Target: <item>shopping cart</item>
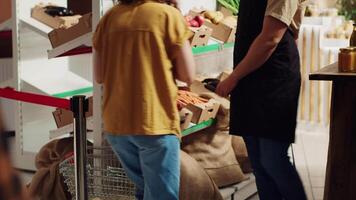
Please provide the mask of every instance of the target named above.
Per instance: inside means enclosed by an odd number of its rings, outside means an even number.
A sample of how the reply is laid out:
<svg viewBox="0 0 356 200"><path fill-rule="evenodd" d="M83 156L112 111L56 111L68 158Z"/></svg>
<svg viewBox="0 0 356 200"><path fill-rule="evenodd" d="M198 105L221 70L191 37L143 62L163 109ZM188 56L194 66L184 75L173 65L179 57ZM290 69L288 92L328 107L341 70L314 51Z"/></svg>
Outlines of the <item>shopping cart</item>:
<svg viewBox="0 0 356 200"><path fill-rule="evenodd" d="M72 195L73 199L78 200L127 200L134 199L135 188L133 183L130 182L119 162L109 146L110 145L100 145L100 147L94 147L90 145L87 145L87 132L85 112L88 111L89 103L85 96L73 96L70 101L70 108L73 113L74 119L74 155L61 163L60 168L61 173L64 179L69 191Z"/></svg>
<svg viewBox="0 0 356 200"><path fill-rule="evenodd" d="M87 157L87 188L88 198L91 200L97 199L104 200L133 200L135 192L135 186L128 178L119 162L109 146L100 147L96 147L88 146ZM76 200L76 193L74 159L74 155L72 154L59 165L59 171L69 192L72 196L72 200Z"/></svg>
<svg viewBox="0 0 356 200"><path fill-rule="evenodd" d="M74 121L74 153L59 165L59 170L70 193L73 199L78 200L98 199L103 200L129 200L134 199L135 188L134 184L130 182L122 167L108 144L101 147L94 147L87 144L87 131L85 114L88 110L89 102L85 96L73 96L70 100L43 95L17 91L11 88L0 88L0 98L4 98L23 102L52 107L67 109L73 111Z"/></svg>

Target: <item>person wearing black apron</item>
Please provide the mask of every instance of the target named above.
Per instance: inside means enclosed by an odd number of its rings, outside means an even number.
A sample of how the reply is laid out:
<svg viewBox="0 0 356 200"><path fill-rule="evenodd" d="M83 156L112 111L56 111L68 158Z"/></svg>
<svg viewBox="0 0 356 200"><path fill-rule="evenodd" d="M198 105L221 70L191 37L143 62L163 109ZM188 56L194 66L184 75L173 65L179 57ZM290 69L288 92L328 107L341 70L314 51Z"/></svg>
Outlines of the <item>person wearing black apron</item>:
<svg viewBox="0 0 356 200"><path fill-rule="evenodd" d="M301 82L299 54L295 41L298 34L293 28L294 18L301 9L302 0L241 0L240 4L234 54L234 70L232 74L218 85L216 92L222 96L230 95L231 104L230 133L234 135L239 135L243 137L246 144L250 160L253 168L259 195L261 200L305 200L306 196L302 183L295 168L290 162L288 155L288 147L294 142L298 102Z"/></svg>

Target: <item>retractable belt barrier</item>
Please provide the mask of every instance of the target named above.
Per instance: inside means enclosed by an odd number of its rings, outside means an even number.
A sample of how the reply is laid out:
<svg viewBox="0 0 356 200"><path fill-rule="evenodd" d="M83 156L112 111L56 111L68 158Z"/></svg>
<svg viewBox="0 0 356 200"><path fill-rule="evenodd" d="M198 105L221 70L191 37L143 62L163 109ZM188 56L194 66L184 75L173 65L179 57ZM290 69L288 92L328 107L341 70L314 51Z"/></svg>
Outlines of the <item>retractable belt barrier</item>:
<svg viewBox="0 0 356 200"><path fill-rule="evenodd" d="M0 98L5 98L13 100L18 101L52 107L61 108L73 111L74 121L74 147L75 169L76 198L76 200L88 200L87 183L87 170L86 163L87 153L86 122L85 113L88 109L88 99L84 96L73 96L70 100L53 97L42 95L16 91L11 88L0 88Z"/></svg>

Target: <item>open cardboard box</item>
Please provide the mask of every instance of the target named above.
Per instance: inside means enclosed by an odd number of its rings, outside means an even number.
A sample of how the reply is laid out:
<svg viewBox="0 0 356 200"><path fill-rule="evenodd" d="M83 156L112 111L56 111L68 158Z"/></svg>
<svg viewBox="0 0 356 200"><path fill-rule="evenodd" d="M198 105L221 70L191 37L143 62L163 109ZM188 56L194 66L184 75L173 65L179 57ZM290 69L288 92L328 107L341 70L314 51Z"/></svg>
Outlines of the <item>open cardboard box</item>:
<svg viewBox="0 0 356 200"><path fill-rule="evenodd" d="M31 17L55 29L62 28L68 28L78 23L79 22L79 18L81 18L81 15L67 16L61 17L55 16L57 17L53 17L45 12L45 7L48 6L55 6L57 5L50 4L44 5L46 4L39 4L32 8L31 11Z"/></svg>
<svg viewBox="0 0 356 200"><path fill-rule="evenodd" d="M83 15L80 19L78 23L68 28L61 28L55 29L48 34L49 39L53 48L55 48L59 46L77 38L83 35L92 31L92 15L91 13Z"/></svg>
<svg viewBox="0 0 356 200"><path fill-rule="evenodd" d="M197 124L208 120L216 117L218 111L220 106L220 103L217 101L213 99L210 99L207 103L197 104L190 104L185 107L193 113L193 116L191 122Z"/></svg>
<svg viewBox="0 0 356 200"><path fill-rule="evenodd" d="M237 22L237 17L233 16L232 12L223 7L221 7L220 11L224 14L224 18L219 24L215 24L211 22L207 21L203 24L213 29L212 37L218 40L226 43L235 41L235 37Z"/></svg>
<svg viewBox="0 0 356 200"><path fill-rule="evenodd" d="M219 11L223 13L224 17L224 18L219 24L215 24L206 20L204 23L204 25L212 29L212 33L211 37L212 37L218 40L226 43L235 41L235 37L237 22L237 17L233 16L232 12L227 9L223 7L221 7ZM188 15L194 17L198 15L203 15L203 14L205 10L201 9L194 8L190 10Z"/></svg>
<svg viewBox="0 0 356 200"><path fill-rule="evenodd" d="M179 113L181 121L180 122L180 126L181 130L185 130L185 129L189 128L189 126L191 122L193 115L193 113L189 110L187 108L183 108Z"/></svg>
<svg viewBox="0 0 356 200"><path fill-rule="evenodd" d="M190 39L190 42L192 47L205 46L208 44L209 39L212 34L212 29L208 27L203 25L204 26L202 26L198 28L190 27L190 29L193 33L193 35Z"/></svg>
<svg viewBox="0 0 356 200"><path fill-rule="evenodd" d="M11 13L12 9L12 8L11 4L12 6L11 0L0 0L0 10L1 8L0 15L0 24L5 22L6 21L11 18L12 12Z"/></svg>
<svg viewBox="0 0 356 200"><path fill-rule="evenodd" d="M60 108L58 108L52 113L56 123L58 129L59 128L60 128L73 123L73 113L69 110L64 109ZM91 96L89 99L89 109L87 113L85 114L87 118L93 116L93 99Z"/></svg>

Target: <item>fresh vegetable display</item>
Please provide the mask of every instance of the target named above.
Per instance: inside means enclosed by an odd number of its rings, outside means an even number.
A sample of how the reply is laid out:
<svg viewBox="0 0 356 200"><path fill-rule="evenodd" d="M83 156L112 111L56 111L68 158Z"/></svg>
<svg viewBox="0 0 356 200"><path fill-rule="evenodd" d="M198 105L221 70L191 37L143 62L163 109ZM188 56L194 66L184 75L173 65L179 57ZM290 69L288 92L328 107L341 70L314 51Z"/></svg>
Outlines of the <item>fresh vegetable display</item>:
<svg viewBox="0 0 356 200"><path fill-rule="evenodd" d="M193 17L190 15L185 16L185 19L189 27L200 27L205 23L203 22L208 21L215 24L218 24L223 21L225 17L223 13L220 11L204 11Z"/></svg>
<svg viewBox="0 0 356 200"><path fill-rule="evenodd" d="M179 90L178 92L177 105L179 109L180 110L189 104L196 104L207 103L208 101L209 100L200 97L196 94L188 91L183 90Z"/></svg>
<svg viewBox="0 0 356 200"><path fill-rule="evenodd" d="M205 12L204 13L204 17L210 20L212 23L217 24L221 22L224 18L224 16L222 12L218 11L207 11Z"/></svg>
<svg viewBox="0 0 356 200"><path fill-rule="evenodd" d="M228 9L235 15L239 14L238 13L240 0L217 0L221 5Z"/></svg>
<svg viewBox="0 0 356 200"><path fill-rule="evenodd" d="M188 15L184 17L186 18L185 19L188 25L188 26L193 27L201 27L204 23L205 19L204 17L199 15L194 17Z"/></svg>

